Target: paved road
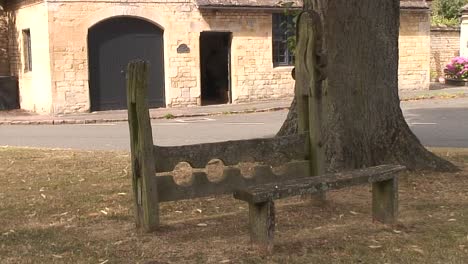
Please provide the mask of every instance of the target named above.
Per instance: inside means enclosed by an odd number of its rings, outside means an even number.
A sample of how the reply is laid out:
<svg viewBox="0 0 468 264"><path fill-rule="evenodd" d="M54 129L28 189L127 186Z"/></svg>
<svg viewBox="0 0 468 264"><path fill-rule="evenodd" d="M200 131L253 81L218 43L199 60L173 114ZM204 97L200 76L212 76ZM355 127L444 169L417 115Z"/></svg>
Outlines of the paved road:
<svg viewBox="0 0 468 264"><path fill-rule="evenodd" d="M209 142L273 136L279 128L287 113L285 110L279 112L233 115L167 120L154 120L152 124L154 141L159 145L180 145ZM92 124L84 125L24 125L0 126L0 145L45 147L60 148L116 150L129 150L129 138L128 125L125 121L117 123Z"/></svg>
<svg viewBox="0 0 468 264"><path fill-rule="evenodd" d="M275 112L218 116L203 118L193 118L170 120L157 120L153 122L153 134L155 142L160 145L180 145L197 143L273 136L280 127L287 113L285 110ZM82 149L117 150L129 150L129 137L127 123L114 123L112 124L63 125L49 126L45 125L11 126L0 126L0 145ZM425 146L456 147L468 147L468 99L463 99L427 100L416 102L406 102L402 103L403 112L411 128Z"/></svg>
<svg viewBox="0 0 468 264"><path fill-rule="evenodd" d="M403 111L405 118L411 129L425 146L436 147L468 147L468 99L445 100L432 100L425 102L413 102L404 104Z"/></svg>

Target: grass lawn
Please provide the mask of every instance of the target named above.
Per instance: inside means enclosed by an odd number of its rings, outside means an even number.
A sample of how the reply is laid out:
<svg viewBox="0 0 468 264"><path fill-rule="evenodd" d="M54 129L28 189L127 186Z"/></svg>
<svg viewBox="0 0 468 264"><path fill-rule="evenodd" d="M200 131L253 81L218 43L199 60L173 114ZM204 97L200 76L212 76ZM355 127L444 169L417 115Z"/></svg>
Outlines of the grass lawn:
<svg viewBox="0 0 468 264"><path fill-rule="evenodd" d="M329 193L328 204L321 209L297 198L281 200L277 204L277 222L274 255L265 258L249 248L247 204L226 196L165 203L161 204L162 228L153 234L139 234L134 228L131 190L129 174L129 154L124 152L100 152L0 147L0 263L169 263L395 263L468 263L468 150L436 149L437 153L457 163L464 171L457 173L412 172L403 174L400 180L400 217L397 226L387 226L371 222L370 186L350 188Z"/></svg>

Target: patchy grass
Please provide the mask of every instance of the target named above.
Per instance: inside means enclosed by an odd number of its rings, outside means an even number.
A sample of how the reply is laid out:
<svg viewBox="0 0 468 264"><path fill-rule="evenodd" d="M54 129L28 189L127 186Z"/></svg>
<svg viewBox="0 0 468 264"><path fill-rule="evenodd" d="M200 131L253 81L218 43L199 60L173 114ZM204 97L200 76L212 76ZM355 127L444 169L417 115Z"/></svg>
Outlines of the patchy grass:
<svg viewBox="0 0 468 264"><path fill-rule="evenodd" d="M172 113L168 113L164 115L163 118L166 119L175 119L176 118Z"/></svg>
<svg viewBox="0 0 468 264"><path fill-rule="evenodd" d="M426 94L414 96L412 96L405 98L401 98L400 101L414 101L430 99L449 99L466 97L468 95L463 92L453 93L442 92L438 92L440 93L428 94Z"/></svg>
<svg viewBox="0 0 468 264"><path fill-rule="evenodd" d="M11 148L0 148L0 263L229 263L466 263L468 259L468 191L468 150L440 149L437 153L456 162L465 169L461 172L452 174L419 172L403 174L400 181L400 222L395 227L372 223L370 213L370 186L356 187L329 193L328 203L324 208L315 207L297 198L282 200L277 203L277 229L275 241L275 254L266 258L249 249L247 205L226 196L166 203L161 206L163 228L152 234L140 234L134 229L128 152L99 152Z"/></svg>

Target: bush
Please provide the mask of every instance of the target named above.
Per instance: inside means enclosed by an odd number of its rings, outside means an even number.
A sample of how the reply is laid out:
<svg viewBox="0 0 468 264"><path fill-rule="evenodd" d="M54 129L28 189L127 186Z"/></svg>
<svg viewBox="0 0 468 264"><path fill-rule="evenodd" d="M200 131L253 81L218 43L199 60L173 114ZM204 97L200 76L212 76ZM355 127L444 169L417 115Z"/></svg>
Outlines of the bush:
<svg viewBox="0 0 468 264"><path fill-rule="evenodd" d="M454 26L459 25L460 21L462 7L466 4L468 4L468 0L434 0L432 6L432 18L431 20L433 25L443 25Z"/></svg>
<svg viewBox="0 0 468 264"><path fill-rule="evenodd" d="M462 57L456 57L452 59L450 63L445 66L444 72L446 76L446 78L451 79L458 79L456 80L468 79L468 58Z"/></svg>
<svg viewBox="0 0 468 264"><path fill-rule="evenodd" d="M436 0L438 1L434 1L436 6L438 7L436 11L436 14L442 17L449 19L458 19L461 15L461 9L464 5L468 3L468 1L466 0Z"/></svg>

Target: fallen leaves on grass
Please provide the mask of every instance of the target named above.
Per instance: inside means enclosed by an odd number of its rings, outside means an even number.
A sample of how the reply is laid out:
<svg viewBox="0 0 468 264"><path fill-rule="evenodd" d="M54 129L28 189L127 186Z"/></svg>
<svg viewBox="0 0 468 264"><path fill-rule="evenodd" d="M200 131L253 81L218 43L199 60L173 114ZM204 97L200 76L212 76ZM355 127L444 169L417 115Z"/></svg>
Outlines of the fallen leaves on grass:
<svg viewBox="0 0 468 264"><path fill-rule="evenodd" d="M380 245L369 245L368 247L372 249L376 249L381 248L383 247Z"/></svg>
<svg viewBox="0 0 468 264"><path fill-rule="evenodd" d="M450 99L464 97L466 96L466 94L462 92L458 92L460 93L445 93L427 94L421 95L405 98L401 99L401 101L415 101L429 99Z"/></svg>
<svg viewBox="0 0 468 264"><path fill-rule="evenodd" d="M2 236L7 236L16 232L14 230L10 230L4 233L2 233Z"/></svg>
<svg viewBox="0 0 468 264"><path fill-rule="evenodd" d="M414 245L410 246L410 248L411 250L421 254L424 254L424 252L420 247L416 245Z"/></svg>
<svg viewBox="0 0 468 264"><path fill-rule="evenodd" d="M458 174L423 172L411 172L400 180L401 224L391 227L371 223L369 188L365 186L330 192L329 204L322 209L303 203L300 199L282 200L277 202L278 226L275 241L275 253L266 259L259 258L255 251L249 249L248 217L244 203L236 201L230 195L165 203L161 203L161 229L152 234L141 234L135 228L131 181L122 171L130 163L128 155L119 156L112 152L88 152L84 151L0 149L0 160L15 160L14 165L7 174L3 173L9 164L0 165L0 223L0 252L2 264L23 263L148 263L151 258L160 263L178 263L182 264L203 263L329 263L331 256L341 263L355 263L357 254L363 263L380 263L384 255L386 263L448 263L467 260L468 235L466 228L468 211L466 191L468 184L467 169ZM468 162L467 155L460 157L450 151L450 156ZM339 224L330 219L341 217ZM39 194L47 195L46 201Z"/></svg>

